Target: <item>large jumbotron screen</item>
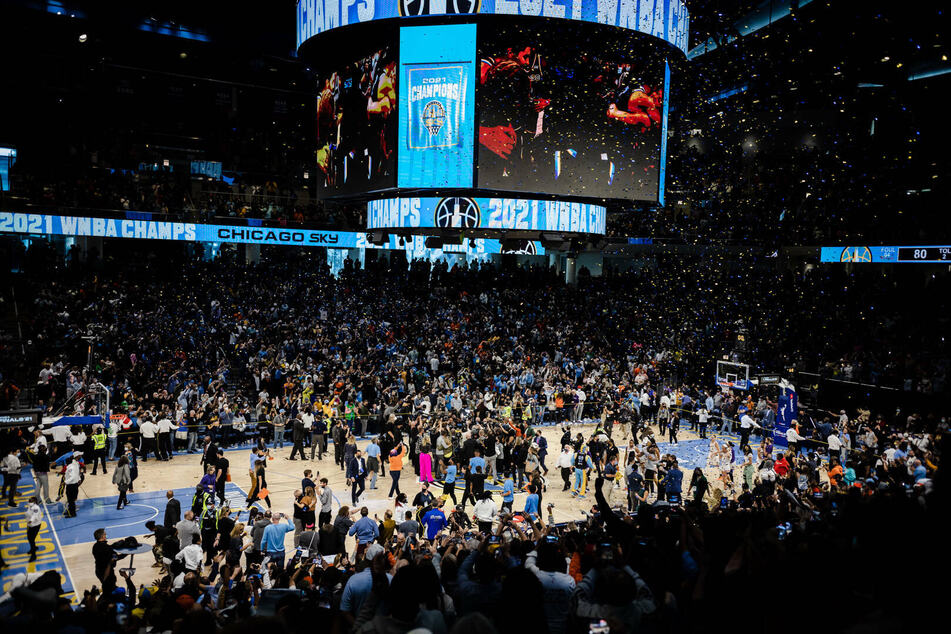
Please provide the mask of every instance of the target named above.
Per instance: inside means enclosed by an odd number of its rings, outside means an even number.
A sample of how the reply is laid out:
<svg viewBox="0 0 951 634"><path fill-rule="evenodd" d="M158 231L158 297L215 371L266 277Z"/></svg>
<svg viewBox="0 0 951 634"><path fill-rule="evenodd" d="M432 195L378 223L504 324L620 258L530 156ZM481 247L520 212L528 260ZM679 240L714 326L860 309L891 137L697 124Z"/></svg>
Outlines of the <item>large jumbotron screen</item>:
<svg viewBox="0 0 951 634"><path fill-rule="evenodd" d="M680 53L658 38L634 30L576 20L482 15L460 18L447 24L445 19L389 20L332 30L309 43L304 55L315 66L317 195L321 198L417 196L480 196L492 198L567 199L601 205L605 199L663 202L664 155L670 84L670 60Z"/></svg>

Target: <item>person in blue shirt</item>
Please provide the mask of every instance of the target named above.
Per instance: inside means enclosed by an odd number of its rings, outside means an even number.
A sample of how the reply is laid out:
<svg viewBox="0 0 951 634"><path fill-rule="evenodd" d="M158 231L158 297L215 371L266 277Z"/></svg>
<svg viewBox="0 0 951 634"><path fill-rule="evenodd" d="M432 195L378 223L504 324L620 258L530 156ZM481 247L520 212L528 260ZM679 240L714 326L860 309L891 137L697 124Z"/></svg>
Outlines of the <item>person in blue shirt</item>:
<svg viewBox="0 0 951 634"><path fill-rule="evenodd" d="M381 451L378 438L374 438L367 447L366 452L366 457L367 467L371 479L369 487L371 490L376 489L377 473L379 471Z"/></svg>
<svg viewBox="0 0 951 634"><path fill-rule="evenodd" d="M348 533L351 536L355 536L357 543L357 548L354 557L355 561L379 535L378 523L368 517L368 508L364 506L360 510L361 517L352 525Z"/></svg>
<svg viewBox="0 0 951 634"><path fill-rule="evenodd" d="M514 500L514 480L509 476L507 476L503 484L502 497L503 502L501 508L503 513L511 513Z"/></svg>
<svg viewBox="0 0 951 634"><path fill-rule="evenodd" d="M352 623L354 619L360 612L363 605L370 596L373 589L373 572L369 566L350 577L345 586L340 601L340 609L347 621ZM377 545L367 548L367 561L372 560L378 553L373 551L383 552L382 546ZM387 571L386 576L388 580L392 580L392 575Z"/></svg>
<svg viewBox="0 0 951 634"><path fill-rule="evenodd" d="M270 560L276 564L279 569L283 570L285 558L284 541L286 533L293 531L295 526L289 523L283 513L278 513L273 515L271 519L272 523L265 528L262 536L260 548L263 555L270 558Z"/></svg>
<svg viewBox="0 0 951 634"><path fill-rule="evenodd" d="M445 458L445 473L443 495L447 496L453 500L453 505L458 504L455 493L455 485L457 474L457 467L451 457Z"/></svg>
<svg viewBox="0 0 951 634"><path fill-rule="evenodd" d="M664 478L663 483L665 487L667 500L671 500L672 493L678 500L682 492L682 484L683 474L678 465L678 463L675 459L671 464L671 466Z"/></svg>
<svg viewBox="0 0 951 634"><path fill-rule="evenodd" d="M481 457L481 452L477 449L475 449L473 457L469 461L468 468L470 473L475 471L475 467L480 466L482 467L482 472L485 473L486 464L484 458Z"/></svg>
<svg viewBox="0 0 951 634"><path fill-rule="evenodd" d="M537 488L533 483L528 486L529 493L525 501L525 505L523 510L523 514L528 517L534 522L538 520L539 516L539 497L537 493Z"/></svg>
<svg viewBox="0 0 951 634"><path fill-rule="evenodd" d="M441 530L447 526L447 518L442 510L443 500L438 500L436 507L431 510L423 517L422 522L426 530L426 536L428 540L433 541Z"/></svg>
<svg viewBox="0 0 951 634"><path fill-rule="evenodd" d="M913 474L914 482L917 484L923 480L927 479L927 471L926 467L922 464L920 459L915 459L914 463ZM854 474L852 479L854 480ZM851 466L849 468L851 471Z"/></svg>
<svg viewBox="0 0 951 634"><path fill-rule="evenodd" d="M214 466L206 466L206 472L199 482L199 486L208 493L214 495L216 480L214 473L215 471Z"/></svg>

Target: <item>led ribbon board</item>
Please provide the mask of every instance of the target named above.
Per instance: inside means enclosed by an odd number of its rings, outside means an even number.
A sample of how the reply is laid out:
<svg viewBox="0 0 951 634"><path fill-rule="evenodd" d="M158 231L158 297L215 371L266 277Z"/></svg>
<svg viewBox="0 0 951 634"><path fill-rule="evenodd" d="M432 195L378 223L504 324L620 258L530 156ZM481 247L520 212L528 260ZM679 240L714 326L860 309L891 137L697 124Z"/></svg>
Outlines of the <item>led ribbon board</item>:
<svg viewBox="0 0 951 634"><path fill-rule="evenodd" d="M926 246L850 246L820 247L820 262L827 263L951 263L951 245L930 245Z"/></svg>
<svg viewBox="0 0 951 634"><path fill-rule="evenodd" d="M377 248L412 251L422 253L424 238L390 236L383 246L368 243L366 233L304 229L257 227L157 221L0 212L0 233L43 236L94 237L213 243L231 243L320 247L343 249L352 248ZM441 251L480 255L503 252L500 241L493 239L466 239L459 245L446 245ZM545 251L538 242L524 241L508 252L543 255Z"/></svg>
<svg viewBox="0 0 951 634"><path fill-rule="evenodd" d="M542 231L605 234L606 207L592 204L560 201L455 196L442 198L435 197L397 198L374 200L367 203L367 229L437 228L442 229L484 229Z"/></svg>
<svg viewBox="0 0 951 634"><path fill-rule="evenodd" d="M641 32L663 39L685 53L688 49L689 13L682 0L299 0L297 5L296 26L296 38L298 48L310 38L335 28L390 18L408 18L426 16L479 14L498 15L517 15L569 19L608 25Z"/></svg>

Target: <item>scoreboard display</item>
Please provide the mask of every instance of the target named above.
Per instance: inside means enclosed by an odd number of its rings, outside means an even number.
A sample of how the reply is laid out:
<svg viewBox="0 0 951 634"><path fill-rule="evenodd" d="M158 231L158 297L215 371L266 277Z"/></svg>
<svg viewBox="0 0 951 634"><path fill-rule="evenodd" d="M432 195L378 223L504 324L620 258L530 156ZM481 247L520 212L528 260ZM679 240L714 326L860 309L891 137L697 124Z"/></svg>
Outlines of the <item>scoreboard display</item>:
<svg viewBox="0 0 951 634"><path fill-rule="evenodd" d="M951 245L927 245L925 246L856 246L834 247L820 247L820 262L827 263L951 263Z"/></svg>
<svg viewBox="0 0 951 634"><path fill-rule="evenodd" d="M898 262L951 262L951 246L929 246L925 247L898 247Z"/></svg>

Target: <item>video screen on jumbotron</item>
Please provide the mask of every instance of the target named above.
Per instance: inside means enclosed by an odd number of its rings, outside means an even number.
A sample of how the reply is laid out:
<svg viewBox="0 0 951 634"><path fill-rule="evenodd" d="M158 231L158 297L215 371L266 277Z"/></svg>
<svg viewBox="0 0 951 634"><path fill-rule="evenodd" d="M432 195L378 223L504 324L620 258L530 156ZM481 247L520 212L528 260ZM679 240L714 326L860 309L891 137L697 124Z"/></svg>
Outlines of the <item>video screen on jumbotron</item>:
<svg viewBox="0 0 951 634"><path fill-rule="evenodd" d="M479 26L480 82L476 98L479 116L477 185L481 188L524 192L657 201L661 164L661 144L665 73L664 53L651 44L648 36L610 28L569 22L547 21L542 24L493 19Z"/></svg>
<svg viewBox="0 0 951 634"><path fill-rule="evenodd" d="M397 110L398 88L398 59L394 38L388 37L359 45L344 52L335 47L333 59L318 60L317 79L316 139L317 189L321 196L360 193L396 186L396 154L398 119Z"/></svg>

